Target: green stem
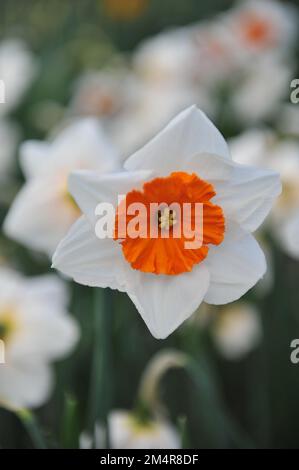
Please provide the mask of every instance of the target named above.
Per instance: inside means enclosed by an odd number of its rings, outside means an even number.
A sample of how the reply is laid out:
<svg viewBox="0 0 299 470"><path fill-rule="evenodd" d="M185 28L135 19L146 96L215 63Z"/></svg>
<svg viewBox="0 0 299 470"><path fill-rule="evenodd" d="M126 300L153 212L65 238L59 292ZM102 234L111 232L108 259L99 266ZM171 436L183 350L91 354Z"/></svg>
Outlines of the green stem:
<svg viewBox="0 0 299 470"><path fill-rule="evenodd" d="M29 410L25 409L21 409L16 412L17 415L22 422L30 437L36 449L46 449L47 447L44 439L42 434L40 430L36 419L34 415Z"/></svg>
<svg viewBox="0 0 299 470"><path fill-rule="evenodd" d="M70 395L66 395L65 398L63 419L62 422L62 431L61 435L62 447L66 449L75 449L79 447L79 434L78 411L78 404L77 400Z"/></svg>
<svg viewBox="0 0 299 470"><path fill-rule="evenodd" d="M108 446L107 418L111 405L111 392L112 388L111 379L111 358L112 314L112 292L107 289L95 289L94 294L93 323L94 327L93 336L93 352L91 376L90 391L90 405L88 427L91 433L94 434L95 424L97 423L104 426L106 437L106 443Z"/></svg>

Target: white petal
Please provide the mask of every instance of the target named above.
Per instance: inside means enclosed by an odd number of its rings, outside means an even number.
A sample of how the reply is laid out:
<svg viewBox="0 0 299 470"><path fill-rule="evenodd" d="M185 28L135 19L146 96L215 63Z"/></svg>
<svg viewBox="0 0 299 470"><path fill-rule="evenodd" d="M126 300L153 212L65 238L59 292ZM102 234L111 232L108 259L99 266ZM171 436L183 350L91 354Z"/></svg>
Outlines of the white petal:
<svg viewBox="0 0 299 470"><path fill-rule="evenodd" d="M30 178L39 175L44 168L44 165L48 163L49 150L50 146L48 143L41 141L35 141L27 141L22 144L20 148L20 164L23 172L26 178Z"/></svg>
<svg viewBox="0 0 299 470"><path fill-rule="evenodd" d="M218 314L212 330L214 340L217 347L224 357L230 360L238 359L244 356L257 346L262 336L262 327L259 313L254 306L246 302L240 301L222 308Z"/></svg>
<svg viewBox="0 0 299 470"><path fill-rule="evenodd" d="M81 210L88 218L93 226L96 221L95 208L100 203L112 203L115 209L118 204L118 195L124 195L134 189L140 189L145 181L150 177L152 173L148 171L124 172L117 172L103 175L89 171L78 171L71 173L69 179L69 188L70 192L76 201Z"/></svg>
<svg viewBox="0 0 299 470"><path fill-rule="evenodd" d="M127 286L127 292L146 324L153 336L159 339L163 339L168 336L195 311L202 301L207 291L209 284L209 272L203 264L199 264L193 268L191 272L173 276L149 274L145 273L130 271L134 278L130 286Z"/></svg>
<svg viewBox="0 0 299 470"><path fill-rule="evenodd" d="M52 143L50 151L51 155L51 167L55 170L66 167L71 169L76 168L96 168L100 171L104 172L108 171L112 171L120 167L120 160L114 148L108 140L98 120L94 118L85 118L76 121L61 132Z"/></svg>
<svg viewBox="0 0 299 470"><path fill-rule="evenodd" d="M233 175L235 163L227 158L212 154L206 154L197 154L192 157L186 162L182 164L180 170L185 171L191 173L195 173L201 178L213 183L228 181Z"/></svg>
<svg viewBox="0 0 299 470"><path fill-rule="evenodd" d="M24 284L24 291L22 294L23 298L32 299L38 299L43 303L49 302L52 306L54 301L60 308L66 306L69 301L69 293L67 288L66 283L53 274L49 274L47 275L38 276L34 277L26 278Z"/></svg>
<svg viewBox="0 0 299 470"><path fill-rule="evenodd" d="M61 241L54 254L52 266L81 284L96 287L108 287L123 290L124 278L124 265L125 261L122 254L120 245L115 241L109 238L101 240L97 238L85 216L82 216L72 227L66 237Z"/></svg>
<svg viewBox="0 0 299 470"><path fill-rule="evenodd" d="M4 231L8 236L33 249L44 251L51 255L61 239L66 233L68 229L76 219L78 212L53 178L34 178L27 183L18 194L11 207L4 223Z"/></svg>
<svg viewBox="0 0 299 470"><path fill-rule="evenodd" d="M6 311L6 305L11 303L18 298L21 284L22 286L22 280L21 276L17 272L6 267L0 265L0 293L1 291L0 299L0 311Z"/></svg>
<svg viewBox="0 0 299 470"><path fill-rule="evenodd" d="M39 361L46 362L64 357L71 352L78 340L79 336L79 332L77 324L70 315L60 308L59 310L57 305L48 303L41 302L38 298L35 302L27 303L23 303L22 307L23 315L20 321L22 326L9 346L9 359L13 362L22 357L27 361L35 362L37 357Z"/></svg>
<svg viewBox="0 0 299 470"><path fill-rule="evenodd" d="M145 146L130 157L125 163L125 168L129 170L147 169L159 171L160 174L168 173L177 170L181 170L183 165L192 157L199 154L215 154L226 158L230 158L228 148L224 138L208 118L196 106L192 106L181 113L175 118L154 138Z"/></svg>
<svg viewBox="0 0 299 470"><path fill-rule="evenodd" d="M48 398L51 391L53 382L50 368L47 365L37 362L32 363L24 361L20 361L12 364L5 364L0 366L0 402L5 407L15 409L36 407L42 405Z"/></svg>
<svg viewBox="0 0 299 470"><path fill-rule="evenodd" d="M207 257L204 263L209 270L210 274L210 285L204 299L207 303L216 304L225 304L238 299L257 283L257 282L264 274L266 270L266 264L265 257L257 242L252 235L244 231L236 225L231 223L228 226L224 241L218 246L211 246Z"/></svg>
<svg viewBox="0 0 299 470"><path fill-rule="evenodd" d="M122 410L115 410L108 415L108 425L111 444L112 449L180 449L180 438L176 430L170 423L165 420L160 419L156 419L137 427L134 421L135 418L133 414Z"/></svg>
<svg viewBox="0 0 299 470"><path fill-rule="evenodd" d="M216 190L217 194L213 201L222 207L226 217L238 223L246 230L251 232L256 230L264 220L272 207L275 199L281 192L281 185L278 173L267 169L263 169L242 165L234 164L234 169L230 181L227 183L216 185Z"/></svg>
<svg viewBox="0 0 299 470"><path fill-rule="evenodd" d="M124 448L129 443L133 433L132 430L132 415L128 412L124 410L114 410L109 414L108 418L108 422L109 436L111 443L111 449L119 449Z"/></svg>

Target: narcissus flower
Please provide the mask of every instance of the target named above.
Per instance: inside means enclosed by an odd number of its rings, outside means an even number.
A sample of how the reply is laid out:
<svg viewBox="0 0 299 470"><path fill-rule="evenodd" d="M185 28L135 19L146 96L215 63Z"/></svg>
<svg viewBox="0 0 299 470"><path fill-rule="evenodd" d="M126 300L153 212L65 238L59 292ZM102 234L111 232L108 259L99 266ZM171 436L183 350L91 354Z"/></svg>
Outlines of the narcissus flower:
<svg viewBox="0 0 299 470"><path fill-rule="evenodd" d="M52 142L32 141L25 142L21 147L20 162L27 181L17 196L11 207L4 224L4 230L8 236L33 249L39 250L48 254L52 255L58 243L73 223L81 214L78 207L68 192L67 181L70 171L77 169L93 169L101 173L114 170L119 167L119 161L114 150L107 140L97 120L92 118L86 118L75 122L59 133Z"/></svg>
<svg viewBox="0 0 299 470"><path fill-rule="evenodd" d="M239 165L231 160L226 142L216 128L202 112L193 106L182 112L152 140L125 162L125 172L101 176L93 172L75 172L70 176L69 190L84 214L59 245L53 257L53 266L80 283L92 286L115 288L127 292L153 335L158 338L165 338L195 311L202 301L214 304L225 304L239 298L253 286L265 273L266 265L263 253L251 233L263 222L280 190L279 176L273 171ZM152 203L177 203L173 213L158 210L153 218L159 230L156 238L146 232L144 237L127 235L124 239L116 230L113 237L99 239L94 232L98 220L95 211L99 203L111 203L116 209L119 195L125 195L129 202L143 203L146 208ZM185 243L190 236L174 237L180 210L184 204L191 204L190 218L192 225L196 217L196 202L202 206L202 245L191 248ZM132 216L128 215L125 221L127 229L132 223ZM164 237L165 223L170 233L168 238ZM121 202L115 220L121 215ZM150 217L147 212L145 219Z"/></svg>
<svg viewBox="0 0 299 470"><path fill-rule="evenodd" d="M78 339L79 334L77 325L67 312L68 296L63 283L57 277L50 275L31 278L24 278L18 273L6 268L0 268L0 335L2 356L0 366L0 406L12 409L29 408L39 406L48 399L53 383L52 372L50 366L51 362L63 357L72 350Z"/></svg>
<svg viewBox="0 0 299 470"><path fill-rule="evenodd" d="M175 428L170 423L165 420L159 419L154 419L142 422L138 420L133 413L121 410L116 410L109 414L108 420L109 434L112 449L177 449L181 448L179 435Z"/></svg>
<svg viewBox="0 0 299 470"><path fill-rule="evenodd" d="M236 42L245 55L250 54L264 53L270 50L279 50L285 51L296 38L297 18L298 13L294 6L289 4L285 4L272 0L245 0L235 8L228 12L227 19Z"/></svg>
<svg viewBox="0 0 299 470"><path fill-rule="evenodd" d="M236 360L243 357L255 348L259 343L262 337L262 326L258 311L251 304L241 301L220 309L214 323L212 332L214 341L220 353L226 358L230 360Z"/></svg>
<svg viewBox="0 0 299 470"><path fill-rule="evenodd" d="M36 75L38 66L36 60L27 46L22 40L15 38L7 39L0 43L0 67L1 79L4 83L5 98L5 102L0 105L0 114L1 116L10 112L17 107L22 99L24 94L32 82Z"/></svg>

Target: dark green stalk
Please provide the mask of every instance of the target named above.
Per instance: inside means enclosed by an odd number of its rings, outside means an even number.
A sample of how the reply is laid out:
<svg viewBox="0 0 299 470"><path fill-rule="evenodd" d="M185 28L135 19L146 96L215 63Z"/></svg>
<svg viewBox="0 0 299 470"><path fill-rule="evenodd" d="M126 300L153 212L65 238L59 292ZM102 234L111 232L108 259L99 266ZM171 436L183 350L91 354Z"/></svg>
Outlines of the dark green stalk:
<svg viewBox="0 0 299 470"><path fill-rule="evenodd" d="M94 294L93 321L94 330L93 333L93 353L91 374L90 395L90 406L88 422L88 429L93 435L96 423L105 427L106 443L108 445L107 417L111 406L112 379L111 374L112 367L111 366L112 319L112 291L107 289L95 289Z"/></svg>
<svg viewBox="0 0 299 470"><path fill-rule="evenodd" d="M16 413L19 418L22 422L30 437L36 449L46 449L47 447L43 436L36 419L32 412L26 409L21 409L23 410L18 410Z"/></svg>

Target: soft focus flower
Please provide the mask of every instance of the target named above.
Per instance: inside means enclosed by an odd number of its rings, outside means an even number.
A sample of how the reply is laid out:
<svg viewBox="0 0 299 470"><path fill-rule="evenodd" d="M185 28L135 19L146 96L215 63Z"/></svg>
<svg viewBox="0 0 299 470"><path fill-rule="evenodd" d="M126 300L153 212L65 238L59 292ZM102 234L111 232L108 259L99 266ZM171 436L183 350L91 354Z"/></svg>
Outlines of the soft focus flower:
<svg viewBox="0 0 299 470"><path fill-rule="evenodd" d="M114 150L106 139L100 126L96 120L91 117L75 122L65 129L51 142L27 141L21 146L20 162L27 181L17 196L11 207L4 224L4 229L7 235L33 249L39 250L51 255L59 242L72 224L80 215L80 211L68 191L67 186L68 176L71 170L90 168L102 173L118 168L119 162Z"/></svg>
<svg viewBox="0 0 299 470"><path fill-rule="evenodd" d="M262 332L261 322L257 311L251 304L243 302L237 302L229 306L221 308L218 314L212 330L214 342L222 355L229 360L233 360L241 358L255 348L261 340Z"/></svg>
<svg viewBox="0 0 299 470"><path fill-rule="evenodd" d="M108 416L108 425L111 449L180 449L180 438L175 428L167 421L163 419L152 419L144 421L140 421L135 415L129 412L121 410L115 410Z"/></svg>
<svg viewBox="0 0 299 470"><path fill-rule="evenodd" d="M275 115L284 99L289 94L289 85L293 75L293 71L289 64L284 61L280 60L274 55L268 55L255 60L253 64L249 62L248 66L244 71L244 75L234 92L231 99L231 103L233 111L238 118L245 124L251 124Z"/></svg>
<svg viewBox="0 0 299 470"><path fill-rule="evenodd" d="M134 152L151 138L175 116L181 111L194 103L201 107L206 112L212 114L214 103L204 88L195 84L194 77L194 49L189 28L178 28L150 38L142 42L133 55L133 71L135 76L134 91L135 100L130 99L130 106L127 105L126 111L116 119L111 129L114 141L123 155L127 156Z"/></svg>
<svg viewBox="0 0 299 470"><path fill-rule="evenodd" d="M232 156L235 161L242 163L250 163L263 167L273 168L280 173L282 183L282 193L275 205L270 219L272 230L272 234L280 241L282 246L289 255L298 258L299 256L299 241L298 243L299 229L299 143L297 138L278 139L273 132L266 130L251 130L234 139L231 144Z"/></svg>
<svg viewBox="0 0 299 470"><path fill-rule="evenodd" d="M192 74L199 84L204 84L204 88L209 88L220 82L232 79L232 75L238 71L238 66L236 54L236 49L239 45L236 45L232 33L220 18L218 20L203 22L195 25L190 28L190 34L192 41L193 51L192 70Z"/></svg>
<svg viewBox="0 0 299 470"><path fill-rule="evenodd" d="M181 113L151 141L127 160L125 164L126 172L102 176L92 172L75 172L70 179L70 191L84 214L73 227L58 247L53 258L53 266L70 276L77 282L91 286L110 287L127 292L153 335L158 338L165 338L193 313L203 300L213 304L225 304L239 298L264 275L266 268L264 255L251 233L263 222L280 190L279 176L272 171L239 165L231 160L227 146L222 136L204 114L194 106ZM120 243L111 238L98 239L95 233L95 207L101 202L117 204L117 196L126 193L127 203L135 202L178 203L180 208L186 202L203 204L203 243L200 248L191 249L185 245L186 238L164 237L161 230L157 239L148 235L135 238L128 236ZM173 220L180 215L175 213L168 220L168 227L174 227ZM161 218L157 212L156 224L161 227ZM163 212L163 224L166 216Z"/></svg>
<svg viewBox="0 0 299 470"><path fill-rule="evenodd" d="M133 61L135 72L140 78L149 84L157 83L161 86L168 87L170 83L179 85L184 84L190 80L190 76L193 66L193 51L191 37L188 28L181 28L166 32L161 33L142 42L134 54Z"/></svg>
<svg viewBox="0 0 299 470"><path fill-rule="evenodd" d="M0 181L10 176L11 171L14 165L14 157L16 150L19 137L19 131L16 125L7 120L0 119L0 143L1 141L0 150Z"/></svg>
<svg viewBox="0 0 299 470"><path fill-rule="evenodd" d="M112 70L91 71L84 73L77 81L74 88L74 95L71 104L71 110L78 115L91 115L103 118L109 118L114 117L123 111L127 109L136 98L136 90L137 84L132 76L126 70L120 69L110 69Z"/></svg>
<svg viewBox="0 0 299 470"><path fill-rule="evenodd" d="M196 100L206 110L210 109L209 103L206 96L199 96L193 88L182 87L169 83L168 87L162 87L158 84L144 84L144 86L139 88L139 95L138 100L130 111L126 112L114 121L113 125L110 130L114 142L121 154L127 157L133 153L151 138L175 116L181 111L191 104Z"/></svg>
<svg viewBox="0 0 299 470"><path fill-rule="evenodd" d="M7 113L14 109L19 103L35 76L37 71L37 64L32 54L28 49L26 44L22 40L16 39L6 39L0 43L0 79L4 81L5 87L5 103L1 103L0 108L0 115Z"/></svg>
<svg viewBox="0 0 299 470"><path fill-rule="evenodd" d="M239 3L236 8L231 9L227 14L226 20L231 31L235 39L236 44L238 44L244 59L271 51L276 50L285 52L291 44L295 42L298 16L296 9L291 5L272 0L246 0Z"/></svg>
<svg viewBox="0 0 299 470"><path fill-rule="evenodd" d="M15 409L36 407L41 405L48 399L53 382L50 364L53 361L63 357L73 348L78 338L78 329L74 321L67 313L66 306L68 298L64 285L59 279L51 275L29 278L24 278L19 274L6 268L0 268L0 338L5 347L5 363L0 365L0 404L5 407Z"/></svg>

